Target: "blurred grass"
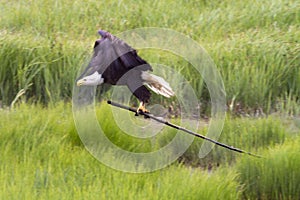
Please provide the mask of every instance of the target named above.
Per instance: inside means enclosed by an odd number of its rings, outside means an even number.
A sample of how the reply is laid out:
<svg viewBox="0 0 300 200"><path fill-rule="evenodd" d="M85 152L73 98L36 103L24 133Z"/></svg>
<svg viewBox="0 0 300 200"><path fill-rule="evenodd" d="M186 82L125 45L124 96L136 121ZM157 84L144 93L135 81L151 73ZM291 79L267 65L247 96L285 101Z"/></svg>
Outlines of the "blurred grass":
<svg viewBox="0 0 300 200"><path fill-rule="evenodd" d="M266 149L264 155L266 159L255 160L257 159L245 158L239 160L237 168L240 175L239 178L240 182L244 185L244 189L243 198L248 199L299 199L300 197L299 187L300 174L298 169L300 165L299 153L300 141L298 137L292 141L282 144L267 150Z"/></svg>
<svg viewBox="0 0 300 200"><path fill-rule="evenodd" d="M293 121L283 120L277 116L266 118L249 119L245 118L241 119L227 117L224 128L219 141L255 153L263 155L267 159L253 159L247 155L238 154L216 146L204 159L200 159L198 155L202 141L197 139L183 155L179 160L166 168L155 172L143 174L136 174L120 172L103 165L86 151L79 138L73 119L71 105L67 103L60 102L55 105L42 106L38 104L17 104L13 110L4 109L0 110L0 149L1 153L0 172L0 178L2 185L0 192L0 199L71 199L85 198L94 199L134 199L138 198L147 199L175 199L179 196L185 199L230 199L253 198L260 197L268 199L269 195L274 199L280 199L289 195L298 195L297 188L300 179L296 177L299 164L297 160L299 146L297 136L300 132L296 126L289 126ZM165 145L171 140L176 132L167 128L162 129L157 135L145 138L133 137L123 130L112 115L109 104L96 105L96 112L99 124L110 141L123 149L133 152L150 152L158 149ZM140 126L149 122L132 116ZM277 185L277 193L268 194L270 187L274 192ZM129 124L129 118L118 123ZM206 129L200 128L199 133L206 134ZM135 134L145 136L146 132L139 132ZM286 180L293 181L285 186ZM146 129L157 129L151 126ZM270 169L277 170L274 174ZM85 126L91 126L87 122ZM258 195L255 191L261 191ZM178 123L175 119L174 123Z"/></svg>
<svg viewBox="0 0 300 200"><path fill-rule="evenodd" d="M227 94L227 99L229 103L234 99L245 111L261 109L266 113L279 111L294 115L299 113L299 102L300 90L298 86L300 82L299 51L298 39L300 35L299 26L299 2L278 0L272 1L234 1L230 0L209 2L205 1L158 1L150 2L146 1L134 2L132 0L100 2L96 1L36 1L1 1L0 40L1 47L0 56L2 63L0 69L0 101L5 105L9 105L21 89L27 90L22 100L40 101L45 103L56 102L62 99L70 99L75 77L81 66L85 64L92 50L93 41L97 38L96 31L100 28L116 33L135 28L146 27L167 27L186 34L195 40L206 49L216 63L223 79ZM191 65L179 58L168 53L162 54L151 51L143 50L142 55L147 60L154 63L158 60L180 72L188 79L195 91L199 91L199 97L209 111L210 97L207 89ZM154 95L153 102L164 101Z"/></svg>
<svg viewBox="0 0 300 200"><path fill-rule="evenodd" d="M0 149L1 153L0 172L0 199L146 199L150 197L154 199L267 199L299 199L299 138L298 116L300 112L299 21L299 2L294 0L254 1L232 0L218 1L135 1L131 0L117 1L82 1L30 0L12 1L2 0L0 4L0 131ZM264 155L266 159L254 159L217 147L203 159L199 159L198 154L203 141L195 139L192 145L180 158L181 163L175 163L163 170L146 174L126 174L109 168L101 164L85 150L76 131L69 102L71 98L74 81L79 69L87 63L99 27L115 34L126 30L143 27L167 27L187 35L204 47L215 62L222 76L226 90L229 107L233 113L249 113L255 116L267 115L275 112L280 114L265 118L243 118L239 119L227 117L220 141L248 151ZM102 106L97 112L97 116L109 139L116 145L133 152L148 152L158 149L168 143L176 135L173 130L166 128L154 138L136 138L119 129L112 117L108 107ZM141 56L152 63L161 63L169 66L181 73L198 93L202 104L202 112L208 114L210 98L207 88L191 65L179 57L168 52L149 50L140 50ZM283 113L294 116L295 126L288 126L281 117ZM152 104L157 102L170 103L154 94ZM14 99L18 101L11 110L1 109L10 105ZM16 99L16 97L24 90L25 94ZM205 128L198 132L206 135ZM29 102L33 104L25 104L21 102ZM144 123L136 120L137 124Z"/></svg>
<svg viewBox="0 0 300 200"><path fill-rule="evenodd" d="M0 138L1 159L0 166L0 178L2 185L0 191L0 199L100 199L148 199L151 195L151 199L175 199L179 197L185 199L196 199L200 197L204 199L238 199L241 193L238 189L239 187L236 174L226 169L221 169L212 174L175 163L162 170L144 174L136 174L120 172L103 165L86 151L80 141L75 129L70 104L60 103L54 107L43 108L38 105L21 104L12 111L1 110L0 115L1 119L0 124L1 131ZM105 131L112 135L117 134L116 130L112 130L113 122ZM123 142L130 148L130 141L123 138Z"/></svg>
<svg viewBox="0 0 300 200"><path fill-rule="evenodd" d="M282 144L286 139L291 137L291 135L287 129L285 124L283 124L280 118L273 117L265 118L252 119L246 118L242 118L232 119L229 117L227 117L221 134L217 141L243 150L249 152L259 155L261 150L266 148L270 148L278 144ZM215 146L210 153L203 158L199 159L200 148L201 148L204 141L196 137L193 143L185 153L181 156L182 162L186 163L193 166L200 166L204 168L211 167L216 167L220 165L230 165L235 164L237 158L241 157L242 155L236 152L230 151L219 146ZM205 135L208 129L204 128L199 131L200 134Z"/></svg>
<svg viewBox="0 0 300 200"><path fill-rule="evenodd" d="M1 70L0 88L2 100L5 105L10 102L21 89L26 90L26 98L36 102L57 102L62 99L70 100L73 83L76 76L78 64L83 63L83 52L78 51L71 43L67 44L62 38L58 38L53 47L48 41L40 38L32 41L29 35L14 36L4 35L1 39L2 46L0 56L2 61ZM72 55L68 54L67 51L72 52Z"/></svg>

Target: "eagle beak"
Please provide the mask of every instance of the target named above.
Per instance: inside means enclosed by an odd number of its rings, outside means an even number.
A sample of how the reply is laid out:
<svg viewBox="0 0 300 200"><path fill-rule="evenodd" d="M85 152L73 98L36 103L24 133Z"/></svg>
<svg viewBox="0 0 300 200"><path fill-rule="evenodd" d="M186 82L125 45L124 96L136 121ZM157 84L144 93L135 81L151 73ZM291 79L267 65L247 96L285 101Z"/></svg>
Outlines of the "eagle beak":
<svg viewBox="0 0 300 200"><path fill-rule="evenodd" d="M77 81L77 86L79 86L83 85L85 81L83 80L85 79L81 79Z"/></svg>

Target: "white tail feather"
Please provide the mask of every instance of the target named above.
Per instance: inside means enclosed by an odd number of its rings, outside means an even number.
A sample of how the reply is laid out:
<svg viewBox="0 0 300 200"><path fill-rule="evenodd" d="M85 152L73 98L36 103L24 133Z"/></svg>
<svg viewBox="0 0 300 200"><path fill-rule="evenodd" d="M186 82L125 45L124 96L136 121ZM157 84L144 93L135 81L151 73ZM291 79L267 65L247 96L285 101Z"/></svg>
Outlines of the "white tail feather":
<svg viewBox="0 0 300 200"><path fill-rule="evenodd" d="M158 76L143 71L141 76L143 81L146 86L154 92L158 94L162 95L168 98L175 95L173 94L175 94L168 83L162 78Z"/></svg>

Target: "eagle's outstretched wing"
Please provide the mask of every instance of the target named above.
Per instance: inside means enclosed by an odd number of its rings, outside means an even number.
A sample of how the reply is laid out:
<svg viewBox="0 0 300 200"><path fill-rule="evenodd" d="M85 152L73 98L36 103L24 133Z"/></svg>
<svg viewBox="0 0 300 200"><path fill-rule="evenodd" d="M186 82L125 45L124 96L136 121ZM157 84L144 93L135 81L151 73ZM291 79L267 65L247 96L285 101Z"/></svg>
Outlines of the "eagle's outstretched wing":
<svg viewBox="0 0 300 200"><path fill-rule="evenodd" d="M95 41L94 48L94 52L92 57L88 65L84 71L77 80L81 79L84 77L90 76L96 72L101 75L101 78L103 78L104 82L113 85L127 85L130 90L139 100L147 103L151 95L150 91L143 85L144 83L141 76L143 71L152 71L152 67L144 60L137 54L136 50L123 41L117 37L113 35L108 32L100 30L99 33L102 37L101 39Z"/></svg>
<svg viewBox="0 0 300 200"><path fill-rule="evenodd" d="M131 47L126 43L120 39L113 35L107 32L103 31L99 31L99 34L103 37L95 42L93 55L87 67L84 71L79 77L78 80L85 76L89 76L97 71L100 75L101 73L105 83L113 84L117 84L118 80L126 73L130 70L138 66L140 71L145 71L149 70L152 71L152 67L144 60L138 56L136 50Z"/></svg>

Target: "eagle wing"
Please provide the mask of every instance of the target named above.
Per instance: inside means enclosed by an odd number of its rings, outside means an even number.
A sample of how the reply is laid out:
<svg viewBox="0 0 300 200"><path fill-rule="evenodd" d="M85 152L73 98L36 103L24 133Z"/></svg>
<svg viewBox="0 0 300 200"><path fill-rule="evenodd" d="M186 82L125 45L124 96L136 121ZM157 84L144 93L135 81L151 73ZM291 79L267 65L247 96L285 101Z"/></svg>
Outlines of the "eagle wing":
<svg viewBox="0 0 300 200"><path fill-rule="evenodd" d="M84 76L88 76L96 72L97 71L102 74L109 65L112 62L118 58L117 54L114 50L111 41L107 38L103 38L95 41L94 48L94 52L91 59L88 65L82 73L77 79L78 80L84 77Z"/></svg>
<svg viewBox="0 0 300 200"><path fill-rule="evenodd" d="M97 71L101 75L104 80L104 83L115 85L116 84L127 85L130 90L139 100L147 103L151 95L150 91L143 85L143 81L141 77L142 71L152 71L151 65L149 64L138 55L135 49L134 49L125 42L113 35L107 32L103 31L99 32L102 38L96 41L94 45L94 52L89 64L77 80L81 79L85 76L89 76Z"/></svg>
<svg viewBox="0 0 300 200"><path fill-rule="evenodd" d="M81 75L79 76L78 80L84 77L92 74L97 71L98 73L102 74L102 77L107 80L108 83L115 84L118 79L128 71L136 67L141 66L143 67L139 67L140 70L145 71L149 70L152 71L152 67L144 60L137 54L136 50L123 41L117 37L105 31L106 35L95 42L94 47L94 52L92 57L88 65Z"/></svg>

